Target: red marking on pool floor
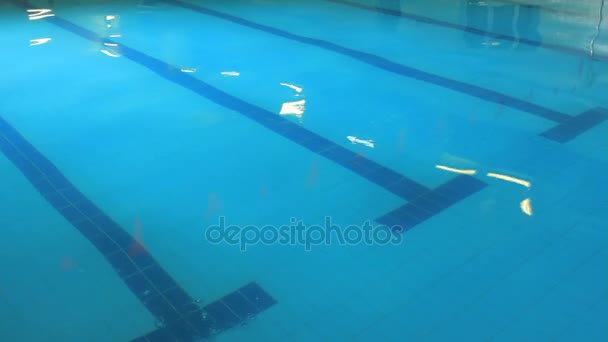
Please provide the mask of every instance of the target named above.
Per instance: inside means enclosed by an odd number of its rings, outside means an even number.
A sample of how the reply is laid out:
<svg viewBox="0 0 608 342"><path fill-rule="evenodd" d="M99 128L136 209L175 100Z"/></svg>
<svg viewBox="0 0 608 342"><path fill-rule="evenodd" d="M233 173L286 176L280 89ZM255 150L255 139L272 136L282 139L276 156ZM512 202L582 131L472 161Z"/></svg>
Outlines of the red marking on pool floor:
<svg viewBox="0 0 608 342"><path fill-rule="evenodd" d="M145 248L143 247L143 243L142 226L140 220L136 218L134 226L133 241L130 247L128 254L131 256L135 256L140 254L145 253Z"/></svg>

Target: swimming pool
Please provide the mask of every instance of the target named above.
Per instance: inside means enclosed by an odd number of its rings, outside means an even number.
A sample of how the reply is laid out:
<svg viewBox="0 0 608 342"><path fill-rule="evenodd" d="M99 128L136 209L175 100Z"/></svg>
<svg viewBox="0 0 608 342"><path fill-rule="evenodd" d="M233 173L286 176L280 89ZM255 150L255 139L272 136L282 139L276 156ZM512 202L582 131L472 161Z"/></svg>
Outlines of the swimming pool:
<svg viewBox="0 0 608 342"><path fill-rule="evenodd" d="M608 317L608 233L606 229L608 202L608 32L602 1L406 1L324 0L302 1L24 1L0 0L2 80L0 86L0 341L191 341L428 340L606 340Z"/></svg>

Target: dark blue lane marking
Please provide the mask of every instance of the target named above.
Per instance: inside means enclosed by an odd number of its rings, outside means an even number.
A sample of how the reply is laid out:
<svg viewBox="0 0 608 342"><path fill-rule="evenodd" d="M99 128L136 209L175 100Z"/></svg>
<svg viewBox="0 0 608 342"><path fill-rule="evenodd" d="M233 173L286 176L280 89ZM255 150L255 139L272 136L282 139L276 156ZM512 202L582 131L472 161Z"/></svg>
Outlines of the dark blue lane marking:
<svg viewBox="0 0 608 342"><path fill-rule="evenodd" d="M5 127L1 141L7 143L2 146L4 152L13 157L15 164L35 183L46 191L55 186L54 179L63 186L62 191L78 198L73 208L66 207L61 195L51 194L49 202L66 216L70 222L80 223L88 220L94 224L74 225L78 227L98 228L111 240L105 244L97 243L98 237L90 239L114 267L117 273L144 304L165 326L135 340L138 341L190 341L194 338L206 337L244 322L251 317L275 304L274 300L254 282L200 309L194 305L192 299L155 261L146 250L136 257L130 257L125 246L131 246L133 239L74 188L58 171L45 174L36 174L36 170L51 169L48 161L24 140L18 141L18 145L30 150L28 157L18 158L13 140L18 135L6 122L2 121ZM420 210L425 211L424 219L428 218L486 186L484 182L471 178L457 177L435 190L431 190L400 174L353 152L275 114L226 93L182 72L166 63L124 45L120 48L123 56L164 78L196 93L222 106L234 110L278 134L344 167L395 194L420 206ZM94 33L56 16L46 19L51 23L88 40L104 41ZM27 164L28 161L43 160L40 166ZM93 213L97 215L92 220L84 213ZM401 225L400 217L393 215L396 223ZM35 182L39 178L44 178L46 182ZM406 224L408 230L415 224ZM85 231L85 236L93 232Z"/></svg>
<svg viewBox="0 0 608 342"><path fill-rule="evenodd" d="M403 175L335 143L283 117L224 92L192 76L169 64L124 45L119 45L122 56L138 64L147 68L161 77L192 91L223 107L233 110L293 142L344 167L390 192L408 201L414 201L420 196L428 193L432 190ZM100 42L112 42L99 36L95 33L57 16L46 18L51 23L88 40ZM435 214L439 212L446 207L436 210Z"/></svg>
<svg viewBox="0 0 608 342"><path fill-rule="evenodd" d="M96 247L131 291L158 321L164 326L163 333L181 337L180 341L192 341L198 338L211 336L246 320L277 303L255 283L251 283L236 291L244 295L249 302L243 303L235 299L225 302L229 309L236 313L238 320L232 318L228 321L205 308L201 309L185 291L160 265L147 250L77 189L57 168L18 133L10 124L0 117L0 150L9 159L48 202L57 211ZM250 302L255 307L247 309L247 315L243 314L245 305Z"/></svg>
<svg viewBox="0 0 608 342"><path fill-rule="evenodd" d="M323 40L302 36L269 26L257 23L235 16L217 11L198 5L178 0L160 0L169 4L199 13L232 22L236 24L284 38L328 50L357 60L363 63L406 77L429 83L487 101L518 110L558 123L570 121L573 116L523 100L489 89L430 73L397 63L376 55L356 50ZM549 135L547 138L552 139Z"/></svg>
<svg viewBox="0 0 608 342"><path fill-rule="evenodd" d="M346 0L324 0L326 1L345 5L356 8L381 13L387 15L404 18L418 22L429 24L446 28L458 30L477 35L490 37L499 40L515 42L535 47L542 47L547 49L597 60L604 60L608 61L608 56L590 56L587 52L582 50L564 46L542 42L524 38L519 38L504 34L490 32L470 26L457 24L418 15L397 10L368 5L362 3ZM525 7L539 7L532 5L521 5Z"/></svg>
<svg viewBox="0 0 608 342"><path fill-rule="evenodd" d="M608 109L600 107L597 107L581 114L561 124L542 133L541 135L552 140L562 143L569 141L575 138L579 135L608 119Z"/></svg>
<svg viewBox="0 0 608 342"><path fill-rule="evenodd" d="M255 316L276 304L276 300L268 295L257 283L252 282L212 303L205 306L202 311L203 320L210 326L209 330L210 336L217 334L220 331L229 329L241 324L245 324ZM190 320L197 319L202 313L193 313L192 315L182 318L182 320L169 326L160 328L133 340L133 342L161 342L178 340L179 341L190 341L189 337L194 333L184 334L192 325Z"/></svg>
<svg viewBox="0 0 608 342"><path fill-rule="evenodd" d="M124 45L120 45L120 52L122 56L148 69L163 78L192 91L223 107L233 110L274 132L313 152L318 154L344 167L402 198L408 200L428 191L428 188L394 171L333 142L283 117L224 92L186 73L181 72L179 68L174 67L167 63ZM66 30L89 40L96 41L113 42L109 40L103 39L94 33L62 18L56 16L47 18L47 21Z"/></svg>
<svg viewBox="0 0 608 342"><path fill-rule="evenodd" d="M398 196L410 202L418 203L427 194L434 191L415 181L333 142L283 117L224 92L164 62L124 45L120 45L122 56L138 64L147 68L161 77L192 91L223 107L233 110L293 142L346 168ZM462 177L457 177L453 182L461 187L453 187L457 195L448 205L435 206L431 203L429 207L422 208L430 210L430 215L426 215L425 219L440 212L458 200L466 197L482 188L486 183L472 178L467 181L459 181ZM107 41L88 30L59 17L51 17L48 21L64 29L89 40L98 41Z"/></svg>
<svg viewBox="0 0 608 342"><path fill-rule="evenodd" d="M475 97L526 112L556 122L565 122L570 116L566 114L500 93L496 91L433 74L400 64L376 55L356 50L323 40L298 35L269 26L257 23L238 17L220 12L197 5L177 0L161 0L172 5L225 20L257 30L302 43L315 46L324 49L346 56L375 67L406 77L433 84Z"/></svg>
<svg viewBox="0 0 608 342"><path fill-rule="evenodd" d="M459 175L440 186L431 190L402 206L376 219L375 221L388 227L394 227L393 230L398 229L397 233L406 231L437 214L441 211L486 187L487 184L473 177L463 175Z"/></svg>

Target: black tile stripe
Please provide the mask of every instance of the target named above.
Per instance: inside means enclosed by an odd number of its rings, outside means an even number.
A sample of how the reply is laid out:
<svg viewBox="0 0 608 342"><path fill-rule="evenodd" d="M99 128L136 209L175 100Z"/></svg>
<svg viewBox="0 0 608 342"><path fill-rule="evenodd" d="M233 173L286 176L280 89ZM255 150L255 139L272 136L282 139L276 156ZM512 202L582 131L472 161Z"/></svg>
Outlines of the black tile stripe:
<svg viewBox="0 0 608 342"><path fill-rule="evenodd" d="M571 116L564 113L534 104L496 91L427 72L394 62L382 57L343 46L328 41L299 35L273 27L257 23L232 15L180 0L160 0L166 3L209 16L232 22L239 25L301 43L313 46L337 53L389 72L424 82L429 83L487 101L496 103L556 122L563 122Z"/></svg>
<svg viewBox="0 0 608 342"><path fill-rule="evenodd" d="M195 337L206 337L241 323L253 315L277 303L254 282L207 306L202 311L193 304L192 299L183 291L145 250L136 255L129 255L127 247L132 246L133 239L74 188L56 168L44 176L44 181L36 182L41 177L31 164L18 158L19 154L6 148L24 174L29 173L41 192L48 195L49 201L71 222L89 238L108 260L118 274L151 312L166 326L137 339L145 341L190 340ZM158 75L229 109L234 110L274 132L348 169L405 199L419 204L426 203L413 213L419 218L416 224L438 213L450 205L485 186L483 182L471 178L464 182L460 176L448 183L460 186L449 186L438 192L451 201L447 205L441 197L426 196L433 191L396 172L355 153L279 116L224 92L180 71L166 63L123 45L120 50L123 56L138 64L147 68ZM95 33L56 16L47 18L48 22L89 40L104 41ZM23 140L22 147L30 152L29 160L41 160L41 166L51 169L51 164L30 145ZM19 136L5 121L7 135Z"/></svg>
<svg viewBox="0 0 608 342"><path fill-rule="evenodd" d="M157 320L163 321L188 313L180 309L168 298L163 295L166 290L179 291L184 296L188 297L181 287L163 271L158 263L143 246L138 247L136 255L130 255L131 249L136 241L125 231L81 193L61 173L56 167L19 134L10 124L0 117L0 149L4 154L21 172L48 202L55 209L85 237L91 242L110 264L121 279L127 283L135 295L145 304L150 297L157 296L161 298L164 306L161 310L147 306L150 311L155 311Z"/></svg>
<svg viewBox="0 0 608 342"><path fill-rule="evenodd" d="M556 44L552 44L525 38L511 36L506 34L495 33L470 26L452 23L398 10L364 4L356 1L344 0L324 0L326 1L351 7L379 13L386 15L403 18L413 21L432 25L450 29L457 30L484 37L489 37L505 41L515 42L534 47L540 47L562 53L565 53L586 58L608 61L608 56L592 56L586 51ZM520 4L524 7L529 7L534 8L540 6L532 5Z"/></svg>
<svg viewBox="0 0 608 342"><path fill-rule="evenodd" d="M486 187L488 184L470 176L463 175L459 175L438 187L425 193L402 206L376 219L376 222L392 228L395 233L401 233L410 229L442 211L454 204L479 191Z"/></svg>
<svg viewBox="0 0 608 342"><path fill-rule="evenodd" d="M598 107L571 118L571 119L544 132L541 135L557 142L565 143L573 139L608 119L608 109L600 107Z"/></svg>
<svg viewBox="0 0 608 342"><path fill-rule="evenodd" d="M256 282L252 282L239 289L207 305L201 311L200 309L194 312L189 316L183 318L175 324L165 327L160 328L133 340L133 342L145 342L168 341L179 340L185 325L187 327L191 325L191 320L198 316L202 319L196 324L203 324L205 330L209 334L200 337L208 337L214 335L220 331L229 329L241 324L245 324L258 314L266 310L276 304L276 300L269 295Z"/></svg>
<svg viewBox="0 0 608 342"><path fill-rule="evenodd" d="M220 316L211 321L203 319L201 309L185 291L160 265L147 250L77 189L56 167L27 141L6 121L0 116L0 151L12 162L47 201L54 208L86 238L93 244L132 292L157 320L161 324L168 327L164 330L165 336L171 336L180 341L192 341L196 338L207 337L238 324L277 303L254 282L237 291L253 291L248 296L252 308L248 309L248 314L241 317L244 305L233 297L229 297L229 302L239 315L237 321L227 324ZM256 306L256 301L250 297L263 299L263 305Z"/></svg>
<svg viewBox="0 0 608 342"><path fill-rule="evenodd" d="M120 49L122 56L148 69L163 78L196 93L221 106L233 110L297 144L334 162L406 200L414 198L430 189L421 184L333 142L283 117L224 92L196 78L165 62L147 55L142 52L121 44ZM103 39L95 33L57 16L46 18L46 21L88 40L99 42L111 42L111 40Z"/></svg>
<svg viewBox="0 0 608 342"><path fill-rule="evenodd" d="M147 55L140 51L121 44L121 52L122 56L148 69L165 79L192 91L223 107L233 110L299 145L348 169L398 196L410 202L433 190L426 187L409 178L343 147L287 119L220 90L176 68L165 62ZM93 32L57 16L45 19L49 22L83 38L97 42L110 40L103 39ZM423 215L417 223L430 217L432 215ZM434 210L432 214L436 214L445 208ZM478 191L473 186L472 191ZM465 186L463 191L469 190Z"/></svg>
<svg viewBox="0 0 608 342"><path fill-rule="evenodd" d="M448 89L514 109L561 124L572 120L573 116L562 112L545 107L487 88L437 75L394 62L382 57L336 44L328 41L299 35L273 27L254 22L229 14L218 11L199 5L179 0L160 0L171 5L224 20L259 31L340 54L380 69L406 77ZM559 143L563 141L553 139L553 135L540 134ZM579 126L588 129L594 126ZM593 121L597 124L602 121Z"/></svg>
<svg viewBox="0 0 608 342"><path fill-rule="evenodd" d="M58 172L44 175L44 181L35 182L40 178L35 169L7 147L7 151L24 174L31 173L33 181L42 192L49 195L49 201L79 229L94 237L90 239L106 257L119 275L144 304L165 326L137 339L139 341L189 341L195 337L205 337L243 322L249 317L266 309L277 302L254 283L248 285L207 306L202 310L193 305L192 300L160 267L146 251L132 257L125 248L124 233L117 233L121 229L84 197ZM343 166L405 199L417 204L417 210L411 213L418 218L415 225L432 216L473 192L483 188L486 184L473 178L458 177L447 183L456 185L440 187L439 196L427 195L433 191L398 173L361 156L275 114L228 94L176 69L168 64L123 45L120 50L123 56L152 71L162 77L229 109L234 110L280 135L310 150ZM104 41L96 34L59 17L49 17L48 22L89 40ZM30 145L32 156L29 161L42 158ZM78 205L66 200L66 196L74 198ZM60 184L62 188L56 189L55 184ZM8 129L8 134L17 133ZM393 220L398 224L403 224L398 220Z"/></svg>

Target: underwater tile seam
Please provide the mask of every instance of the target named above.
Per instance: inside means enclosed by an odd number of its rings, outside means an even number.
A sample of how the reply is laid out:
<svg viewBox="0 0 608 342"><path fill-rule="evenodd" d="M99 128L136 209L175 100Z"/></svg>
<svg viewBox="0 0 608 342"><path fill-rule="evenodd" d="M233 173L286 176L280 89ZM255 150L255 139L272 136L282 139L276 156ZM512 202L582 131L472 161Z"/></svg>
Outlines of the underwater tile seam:
<svg viewBox="0 0 608 342"><path fill-rule="evenodd" d="M186 292L160 265L147 250L77 189L56 167L17 132L10 124L0 117L0 150L13 163L49 204L83 235L104 257L118 276L161 325L159 329L137 339L137 341L168 341L176 339L180 341L193 341L198 338L210 337L234 326L245 323L251 318L274 305L277 302L256 283L252 282L221 298L201 308L196 303Z"/></svg>
<svg viewBox="0 0 608 342"><path fill-rule="evenodd" d="M607 119L608 115L597 115L593 121L594 125L589 127L589 120L581 115L573 116L486 88L434 74L410 67L373 54L353 49L328 41L299 35L270 26L250 21L246 19L180 0L159 0L171 5L224 20L259 31L340 54L377 68L408 78L431 84L514 109L557 123L559 127L565 125L566 129L558 129L552 134L541 133L542 136L560 143L564 143L569 141ZM560 135L561 132L568 132L564 136Z"/></svg>
<svg viewBox="0 0 608 342"><path fill-rule="evenodd" d="M555 44L545 43L541 41L537 41L524 38L519 38L504 34L495 33L465 25L461 25L440 20L392 9L368 5L367 4L346 0L323 0L325 1L360 9L380 13L386 15L403 18L413 21L432 25L461 31L472 34L506 41L515 42L535 47L541 47L546 49L601 61L608 61L608 56L591 56L582 50ZM536 5L523 5L526 7L540 7Z"/></svg>

